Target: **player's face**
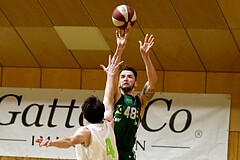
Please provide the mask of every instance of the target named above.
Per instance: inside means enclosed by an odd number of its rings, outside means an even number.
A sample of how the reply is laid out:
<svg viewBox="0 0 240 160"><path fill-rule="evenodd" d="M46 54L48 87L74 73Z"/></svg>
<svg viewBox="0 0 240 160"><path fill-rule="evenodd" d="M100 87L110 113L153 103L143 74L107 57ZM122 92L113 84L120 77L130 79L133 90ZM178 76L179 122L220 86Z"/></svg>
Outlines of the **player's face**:
<svg viewBox="0 0 240 160"><path fill-rule="evenodd" d="M132 71L124 70L120 73L119 82L120 88L125 91L131 91L135 86L135 81L136 83L135 77Z"/></svg>

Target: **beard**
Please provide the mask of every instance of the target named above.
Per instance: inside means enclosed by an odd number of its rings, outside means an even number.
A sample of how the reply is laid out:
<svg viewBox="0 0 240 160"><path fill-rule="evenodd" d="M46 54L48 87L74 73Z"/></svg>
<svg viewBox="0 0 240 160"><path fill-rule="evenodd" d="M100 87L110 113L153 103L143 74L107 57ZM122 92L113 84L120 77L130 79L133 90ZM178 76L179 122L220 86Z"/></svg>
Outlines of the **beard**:
<svg viewBox="0 0 240 160"><path fill-rule="evenodd" d="M134 86L129 86L123 87L125 86L120 86L120 89L125 93L132 91L134 88Z"/></svg>

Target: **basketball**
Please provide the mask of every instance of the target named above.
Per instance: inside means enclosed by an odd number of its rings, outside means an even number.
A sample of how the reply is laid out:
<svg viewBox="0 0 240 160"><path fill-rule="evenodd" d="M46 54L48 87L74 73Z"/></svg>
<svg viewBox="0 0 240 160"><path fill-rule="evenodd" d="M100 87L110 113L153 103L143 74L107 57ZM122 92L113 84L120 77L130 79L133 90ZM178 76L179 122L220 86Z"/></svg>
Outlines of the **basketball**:
<svg viewBox="0 0 240 160"><path fill-rule="evenodd" d="M127 5L121 5L117 6L114 10L112 14L112 21L115 26L123 30L125 30L131 28L133 26L134 26L136 19L137 19L136 12L133 8Z"/></svg>

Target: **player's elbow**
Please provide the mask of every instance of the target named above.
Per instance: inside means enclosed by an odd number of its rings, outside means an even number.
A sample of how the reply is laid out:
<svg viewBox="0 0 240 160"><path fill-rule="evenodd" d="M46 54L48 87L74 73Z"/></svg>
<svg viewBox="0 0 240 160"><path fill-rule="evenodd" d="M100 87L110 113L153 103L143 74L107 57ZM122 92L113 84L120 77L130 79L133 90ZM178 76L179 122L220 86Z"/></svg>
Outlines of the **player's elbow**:
<svg viewBox="0 0 240 160"><path fill-rule="evenodd" d="M155 89L158 83L158 79L157 75L155 76L154 77L151 82L150 87L151 85L151 88Z"/></svg>
<svg viewBox="0 0 240 160"><path fill-rule="evenodd" d="M158 82L158 78L157 77L148 82L149 89L151 89L155 90L155 89L157 86Z"/></svg>

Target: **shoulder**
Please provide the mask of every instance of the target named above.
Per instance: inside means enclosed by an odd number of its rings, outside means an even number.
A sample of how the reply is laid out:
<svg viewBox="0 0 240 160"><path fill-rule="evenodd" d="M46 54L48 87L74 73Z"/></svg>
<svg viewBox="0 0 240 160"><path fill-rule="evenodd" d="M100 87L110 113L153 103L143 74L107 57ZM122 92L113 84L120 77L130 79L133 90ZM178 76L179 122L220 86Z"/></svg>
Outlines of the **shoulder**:
<svg viewBox="0 0 240 160"><path fill-rule="evenodd" d="M139 96L139 97L141 101L142 105L147 104L153 97L155 93L155 89L153 89L149 87L144 87L143 90L138 93L137 96Z"/></svg>
<svg viewBox="0 0 240 160"><path fill-rule="evenodd" d="M88 126L84 126L79 128L78 128L74 135L79 136L83 136L83 137L87 136L91 134L90 130L86 127Z"/></svg>
<svg viewBox="0 0 240 160"><path fill-rule="evenodd" d="M115 104L122 99L123 99L124 95L125 94L119 93L121 94L117 94L115 98Z"/></svg>
<svg viewBox="0 0 240 160"><path fill-rule="evenodd" d="M119 88L118 90L115 94L115 99L119 99L123 94L121 92Z"/></svg>
<svg viewBox="0 0 240 160"><path fill-rule="evenodd" d="M111 126L112 124L112 122L106 119L103 120L104 125Z"/></svg>
<svg viewBox="0 0 240 160"><path fill-rule="evenodd" d="M77 144L82 144L86 145L84 144L89 144L90 138L91 138L91 134L89 130L87 129L89 128L84 127L80 127L80 129L79 127L71 138L71 140L74 145Z"/></svg>
<svg viewBox="0 0 240 160"><path fill-rule="evenodd" d="M139 102L141 105L141 99L139 95L135 95L135 97L134 97L138 104Z"/></svg>

